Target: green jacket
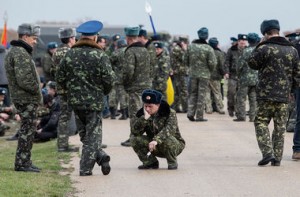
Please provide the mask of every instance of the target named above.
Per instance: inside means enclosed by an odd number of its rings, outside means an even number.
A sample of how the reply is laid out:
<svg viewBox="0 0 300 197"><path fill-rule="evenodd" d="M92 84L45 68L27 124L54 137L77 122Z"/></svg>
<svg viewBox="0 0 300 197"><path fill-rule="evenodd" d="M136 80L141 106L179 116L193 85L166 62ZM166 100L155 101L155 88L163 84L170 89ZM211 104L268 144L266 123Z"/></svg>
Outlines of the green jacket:
<svg viewBox="0 0 300 197"><path fill-rule="evenodd" d="M186 76L188 73L188 68L185 61L184 60L184 56L185 52L180 46L176 45L171 52L170 57L171 61L171 65L173 72L174 75L179 75Z"/></svg>
<svg viewBox="0 0 300 197"><path fill-rule="evenodd" d="M103 107L103 96L108 94L111 90L114 84L115 80L115 75L113 71L108 57L102 49L93 41L89 39L80 39L66 54L62 60L58 68L57 72L56 81L63 89L67 90L68 104L74 108L72 109L78 109L102 111Z"/></svg>
<svg viewBox="0 0 300 197"><path fill-rule="evenodd" d="M11 43L11 48L5 58L5 66L8 80L9 84L10 94L13 103L18 103L22 104L26 103L41 104L42 102L42 97L40 85L40 81L37 73L34 61L31 54L32 52L32 47L25 42L21 40L13 40Z"/></svg>
<svg viewBox="0 0 300 197"><path fill-rule="evenodd" d="M170 70L170 58L168 54L164 51L162 53L157 56L157 63L155 67L154 66L154 70L153 74L154 76L152 84L153 89L157 90L163 93L163 95L166 91L167 87L167 81L169 76Z"/></svg>

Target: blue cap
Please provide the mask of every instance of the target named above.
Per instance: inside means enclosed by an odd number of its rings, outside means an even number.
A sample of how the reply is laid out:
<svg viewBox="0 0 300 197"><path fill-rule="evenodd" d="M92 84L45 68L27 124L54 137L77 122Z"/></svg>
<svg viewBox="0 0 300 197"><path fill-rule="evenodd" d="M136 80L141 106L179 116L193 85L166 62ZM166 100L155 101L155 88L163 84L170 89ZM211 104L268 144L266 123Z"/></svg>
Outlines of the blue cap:
<svg viewBox="0 0 300 197"><path fill-rule="evenodd" d="M215 37L213 37L209 39L209 42L208 42L211 47L217 47L217 46L219 43L218 39Z"/></svg>
<svg viewBox="0 0 300 197"><path fill-rule="evenodd" d="M125 39L119 39L117 42L117 47L120 48L128 45L127 44L127 43Z"/></svg>
<svg viewBox="0 0 300 197"><path fill-rule="evenodd" d="M47 44L47 48L50 49L54 49L58 47L58 46L57 42L50 42Z"/></svg>
<svg viewBox="0 0 300 197"><path fill-rule="evenodd" d="M90 36L97 35L99 31L103 28L103 24L99 21L93 20L92 21L88 21L84 23L77 27L76 31L79 33L80 33L85 36Z"/></svg>
<svg viewBox="0 0 300 197"><path fill-rule="evenodd" d="M249 33L247 36L248 42L251 43L256 43L260 41L259 35L255 33Z"/></svg>
<svg viewBox="0 0 300 197"><path fill-rule="evenodd" d="M164 43L162 42L154 42L155 49L156 48L164 48Z"/></svg>
<svg viewBox="0 0 300 197"><path fill-rule="evenodd" d="M144 103L153 104L160 104L162 99L162 93L158 91L150 89L147 89L143 91L142 96L142 100Z"/></svg>
<svg viewBox="0 0 300 197"><path fill-rule="evenodd" d="M203 27L199 29L197 33L198 33L199 40L200 39L205 39L206 40L208 38L209 34L209 32L207 28L205 27Z"/></svg>
<svg viewBox="0 0 300 197"><path fill-rule="evenodd" d="M125 27L124 30L126 36L138 36L140 31L140 27Z"/></svg>

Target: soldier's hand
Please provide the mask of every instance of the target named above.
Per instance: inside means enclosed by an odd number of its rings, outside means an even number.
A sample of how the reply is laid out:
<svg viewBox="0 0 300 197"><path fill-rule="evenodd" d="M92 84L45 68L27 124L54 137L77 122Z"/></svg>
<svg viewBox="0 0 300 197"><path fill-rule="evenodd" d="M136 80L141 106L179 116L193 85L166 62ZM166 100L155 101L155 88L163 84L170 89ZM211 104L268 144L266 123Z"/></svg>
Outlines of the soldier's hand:
<svg viewBox="0 0 300 197"><path fill-rule="evenodd" d="M151 115L149 114L148 113L145 109L144 107L144 117L147 121L149 119Z"/></svg>
<svg viewBox="0 0 300 197"><path fill-rule="evenodd" d="M149 148L150 152L151 152L156 149L157 141L151 141L148 146L149 146Z"/></svg>

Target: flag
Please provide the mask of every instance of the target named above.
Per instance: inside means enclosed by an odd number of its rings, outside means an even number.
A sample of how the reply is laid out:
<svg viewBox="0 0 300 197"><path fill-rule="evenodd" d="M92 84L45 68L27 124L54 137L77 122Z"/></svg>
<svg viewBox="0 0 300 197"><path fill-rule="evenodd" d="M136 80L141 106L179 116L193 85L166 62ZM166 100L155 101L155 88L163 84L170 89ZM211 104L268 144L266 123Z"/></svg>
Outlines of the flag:
<svg viewBox="0 0 300 197"><path fill-rule="evenodd" d="M7 47L7 20L5 20L4 23L4 27L2 32L1 43L3 45L6 47Z"/></svg>
<svg viewBox="0 0 300 197"><path fill-rule="evenodd" d="M171 106L173 104L174 100L174 90L172 82L171 77L168 77L167 84L166 94L167 98L167 103Z"/></svg>

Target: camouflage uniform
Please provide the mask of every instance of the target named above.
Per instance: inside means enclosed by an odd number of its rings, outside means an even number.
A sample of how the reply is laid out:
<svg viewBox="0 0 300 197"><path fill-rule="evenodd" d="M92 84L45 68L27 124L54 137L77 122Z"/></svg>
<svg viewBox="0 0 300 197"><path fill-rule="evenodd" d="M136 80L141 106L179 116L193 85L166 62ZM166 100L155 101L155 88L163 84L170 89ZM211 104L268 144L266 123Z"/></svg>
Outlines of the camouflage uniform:
<svg viewBox="0 0 300 197"><path fill-rule="evenodd" d="M127 47L125 51L125 60L123 70L123 77L124 87L129 96L129 108L130 126L132 129L132 122L135 117L136 112L142 107L141 96L143 90L151 87L150 70L150 59L149 54L147 50L141 42L135 42Z"/></svg>
<svg viewBox="0 0 300 197"><path fill-rule="evenodd" d="M69 136L68 123L71 118L72 112L72 110L70 106L68 106L67 97L67 91L59 84L57 84L57 93L59 98L60 108L61 113L60 113L58 125L57 142L58 150L67 150L69 147ZM65 44L62 44L56 51L53 55L54 67L52 67L51 72L54 73L55 79L56 77L58 68L61 61L64 57L65 55L70 49L69 45Z"/></svg>
<svg viewBox="0 0 300 197"><path fill-rule="evenodd" d="M190 79L189 84L190 92L189 90L188 111L187 117L194 117L196 113L196 119L203 119L203 115L205 104L205 98L206 92L208 88L209 78L210 80L212 70L216 67L217 61L213 48L208 45L205 41L201 40L197 40L189 45L187 50L186 57L187 64L189 68L189 75Z"/></svg>
<svg viewBox="0 0 300 197"><path fill-rule="evenodd" d="M276 160L280 162L282 157L284 142L284 135L286 130L287 110L290 92L293 85L297 82L297 86L299 86L300 66L298 60L297 50L293 47L291 43L284 38L279 36L277 37L273 37L259 44L252 53L248 61L249 66L253 69L258 70L258 83L256 88L257 96L257 113L254 122L258 144L264 158L265 157L274 156ZM274 122L274 129L270 140L270 134L268 126L272 118Z"/></svg>
<svg viewBox="0 0 300 197"><path fill-rule="evenodd" d="M145 45L146 48L149 54L150 60L150 81L153 82L154 71L154 67L155 67L157 62L156 59L156 52L155 47L151 41L149 40Z"/></svg>
<svg viewBox="0 0 300 197"><path fill-rule="evenodd" d="M154 68L153 73L153 78L152 85L153 89L154 89L162 93L163 94L163 98L167 98L166 95L167 84L167 80L169 76L170 70L170 58L168 54L164 51L158 55L157 56L156 58L157 62Z"/></svg>
<svg viewBox="0 0 300 197"><path fill-rule="evenodd" d="M233 45L227 52L224 66L225 72L229 74L228 84L227 101L227 105L228 111L230 116L233 116L235 111L236 105L236 101L237 81L237 69L238 59L242 53L242 49L239 49L237 45Z"/></svg>
<svg viewBox="0 0 300 197"><path fill-rule="evenodd" d="M113 86L115 76L110 64L108 56L105 53L95 42L89 39L80 39L67 53L58 68L56 77L58 85L67 91L68 104L73 108L77 118L76 120L78 127L80 139L83 144L80 166L80 172L88 174L92 172L95 162L97 162L99 166L101 159L107 154L101 149L102 127L101 112L103 109L103 96L109 93Z"/></svg>
<svg viewBox="0 0 300 197"><path fill-rule="evenodd" d="M206 94L206 112L210 113L213 111L212 106L212 102L213 100L216 106L216 110L220 113L224 113L223 109L224 107L222 99L221 88L221 80L223 79L224 71L223 65L225 60L225 56L223 51L216 47L217 48L213 48L217 60L217 64L215 68L213 69L211 73L211 77L209 81L209 86L208 90Z"/></svg>
<svg viewBox="0 0 300 197"><path fill-rule="evenodd" d="M55 79L53 75L51 73L51 68L55 67L54 66L54 62L52 58L52 54L48 51L43 57L41 61L41 63L43 70L44 75L46 83L49 81L55 81Z"/></svg>
<svg viewBox="0 0 300 197"><path fill-rule="evenodd" d="M169 105L163 100L157 113L146 120L144 116L143 108L138 111L136 115L136 118L133 124L132 130L131 143L134 150L138 156L145 166L153 163L158 162L156 156L166 158L169 166L177 166L177 161L176 157L182 152L185 147L185 142L181 135L179 131L176 113L173 109L170 109ZM149 150L148 145L152 140L157 141L157 145L155 150L151 154L148 158L147 155Z"/></svg>
<svg viewBox="0 0 300 197"><path fill-rule="evenodd" d="M172 106L172 108L176 110L176 111L180 111L180 105L182 106L182 110L183 112L187 112L187 95L188 97L187 88L187 82L186 78L188 73L188 69L185 60L184 62L184 57L185 51L178 45L176 45L173 49L170 55L171 59L171 65L173 72L172 80L174 88L174 102Z"/></svg>
<svg viewBox="0 0 300 197"><path fill-rule="evenodd" d="M28 45L28 44L21 40L15 40L11 42L11 46L12 46L5 59L5 65L7 76L9 83L9 87L12 101L16 107L17 111L21 118L21 127L19 133L18 144L16 153L15 166L16 171L20 168L30 168L32 164L31 159L31 150L32 148L34 135L36 131L36 114L38 105L41 104L42 97L39 78L35 66L35 64L31 55L32 51L32 47Z"/></svg>
<svg viewBox="0 0 300 197"><path fill-rule="evenodd" d="M258 71L253 69L249 68L248 63L247 61L253 50L254 50L255 46L251 46L244 49L243 52L238 61L237 75L238 77L238 89L236 95L237 93L236 99L237 97L236 110L236 115L237 119L240 119L245 120L246 118L246 102L247 96L248 94L249 104L249 118L251 122L253 122L255 117L256 105L256 86L258 79Z"/></svg>

